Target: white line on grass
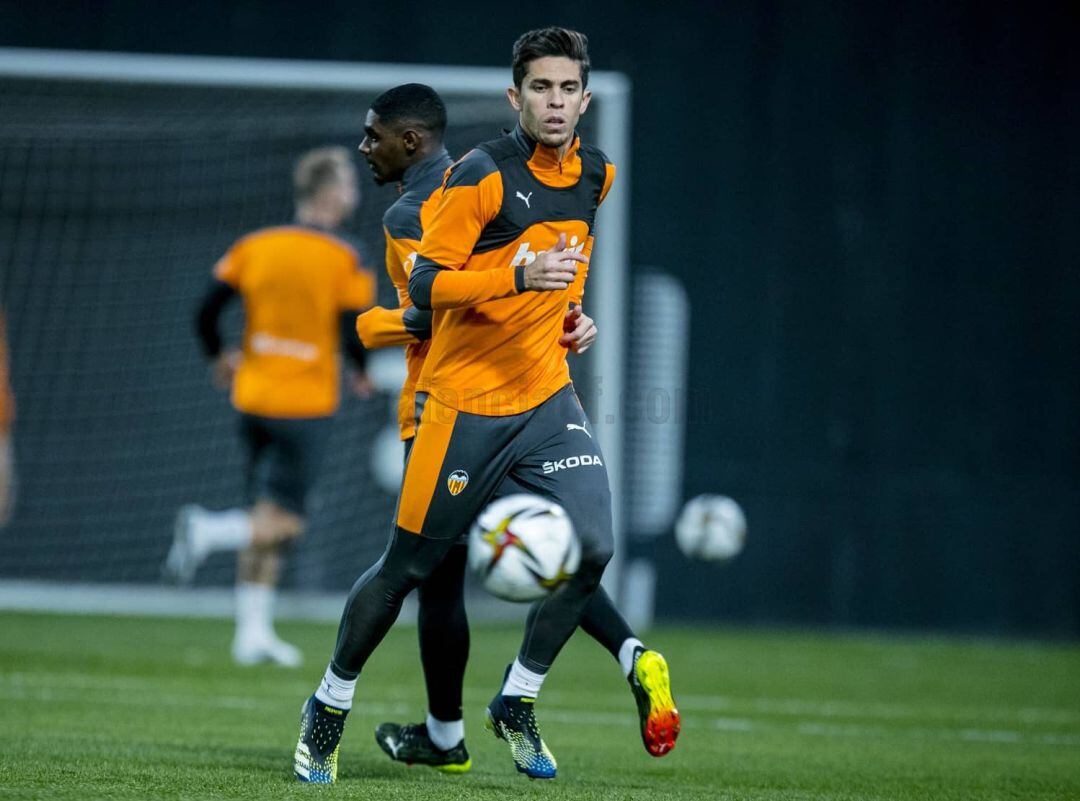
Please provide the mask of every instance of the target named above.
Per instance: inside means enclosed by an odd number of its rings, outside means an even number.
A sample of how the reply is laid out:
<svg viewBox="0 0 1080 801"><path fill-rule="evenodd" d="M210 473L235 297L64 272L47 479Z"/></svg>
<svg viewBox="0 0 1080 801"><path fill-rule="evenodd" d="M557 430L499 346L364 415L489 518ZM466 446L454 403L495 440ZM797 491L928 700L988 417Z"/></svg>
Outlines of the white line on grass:
<svg viewBox="0 0 1080 801"><path fill-rule="evenodd" d="M1029 707L1020 708L997 705L991 708L964 706L922 706L877 702L855 702L844 700L816 700L762 697L740 697L716 695L690 695L678 693L677 700L683 709L696 712L721 712L801 718L849 718L875 720L932 720L959 724L977 721L1029 724L1054 724L1068 726L1080 724L1080 712L1070 710ZM175 681L177 677L96 676L73 672L56 672L40 673L13 672L0 675L0 682L41 685L77 686L89 689L103 689L160 691L163 682ZM590 692L590 705L619 710L626 708L628 693ZM544 697L546 702L569 707L577 703L577 697L564 691L547 690ZM405 702L416 695L410 688L380 689L381 696L394 696ZM486 703L491 693L466 689L464 694L467 700ZM305 694L310 691L310 683L297 681L289 693ZM180 680L203 681L202 677L190 676Z"/></svg>
<svg viewBox="0 0 1080 801"><path fill-rule="evenodd" d="M95 677L78 674L50 674L10 673L0 675L0 698L48 703L82 703L145 706L225 708L235 710L254 710L266 707L268 699L226 694L218 695L204 691L185 694L160 692L160 682L136 677ZM1031 733L1009 730L916 726L889 727L858 724L840 724L820 720L766 721L732 717L705 717L696 715L684 716L683 728L698 729L706 728L736 734L783 733L814 737L937 740L997 743L1007 745L1038 745L1080 747L1080 736L1072 733ZM552 707L545 704L541 718L547 722L583 725L637 727L635 716L627 713ZM415 712L417 704L400 701L390 703L365 701L360 709L364 715L401 716ZM102 696L87 695L88 689L109 692ZM273 693L272 698L282 697L282 693ZM683 702L684 713L689 706Z"/></svg>

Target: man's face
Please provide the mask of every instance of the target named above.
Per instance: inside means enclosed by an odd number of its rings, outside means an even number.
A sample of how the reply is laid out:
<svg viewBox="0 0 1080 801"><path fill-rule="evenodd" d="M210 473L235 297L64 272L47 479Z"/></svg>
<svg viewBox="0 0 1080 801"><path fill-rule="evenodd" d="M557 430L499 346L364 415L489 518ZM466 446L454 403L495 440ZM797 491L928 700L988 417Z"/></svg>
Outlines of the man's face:
<svg viewBox="0 0 1080 801"><path fill-rule="evenodd" d="M400 132L384 124L376 113L369 109L365 118L364 128L365 136L358 148L369 165L375 182L380 185L400 180L409 164L409 157Z"/></svg>
<svg viewBox="0 0 1080 801"><path fill-rule="evenodd" d="M561 56L546 56L530 62L521 86L508 89L508 96L512 106L519 112L521 125L529 135L545 146L558 148L568 143L572 138L581 114L585 112L592 94L582 86L580 62Z"/></svg>

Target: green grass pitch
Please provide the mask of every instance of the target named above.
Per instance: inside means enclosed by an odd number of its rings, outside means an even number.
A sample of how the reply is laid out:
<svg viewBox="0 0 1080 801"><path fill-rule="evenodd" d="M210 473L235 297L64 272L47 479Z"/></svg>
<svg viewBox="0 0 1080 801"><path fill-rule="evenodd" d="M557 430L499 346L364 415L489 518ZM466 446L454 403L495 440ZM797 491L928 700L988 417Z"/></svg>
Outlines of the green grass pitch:
<svg viewBox="0 0 1080 801"><path fill-rule="evenodd" d="M364 671L344 738L339 784L331 789L298 785L290 772L300 706L320 675L335 633L328 624L281 623L282 634L303 646L309 664L299 671L235 667L227 660L231 626L223 621L0 614L0 798L87 799L544 799L935 799L1080 799L1080 646L955 639L687 629L656 629L647 639L669 659L684 726L677 750L663 759L650 758L641 747L632 698L611 657L582 634L575 636L556 664L537 705L541 728L560 765L554 782L531 782L515 773L505 746L482 728L482 712L518 642L518 629L477 627L465 688L467 740L475 765L469 774L454 777L389 762L373 741L373 727L384 719L418 720L425 709L413 627L395 628Z"/></svg>

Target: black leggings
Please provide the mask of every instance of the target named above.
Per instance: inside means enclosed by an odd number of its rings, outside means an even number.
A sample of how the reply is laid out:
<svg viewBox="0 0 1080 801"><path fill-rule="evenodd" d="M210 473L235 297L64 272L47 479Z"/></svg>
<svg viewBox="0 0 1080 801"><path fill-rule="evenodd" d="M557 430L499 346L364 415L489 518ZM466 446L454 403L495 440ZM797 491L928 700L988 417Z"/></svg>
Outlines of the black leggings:
<svg viewBox="0 0 1080 801"><path fill-rule="evenodd" d="M443 562L419 588L419 612L418 627L420 654L424 673L430 712L437 720L454 721L462 719L462 690L465 670L469 654L470 634L464 601L463 584L468 550L466 545L460 544L453 547Z"/></svg>
<svg viewBox="0 0 1080 801"><path fill-rule="evenodd" d="M420 588L419 638L431 715L441 720L461 719L461 691L469 647L469 629L462 596L467 548L453 540L432 540L396 528L382 557L353 585L343 614L331 667L341 678L354 679L397 618L404 599L413 589ZM519 658L527 668L545 673L565 642L576 623L617 658L620 645L634 635L598 582L607 558L591 560L583 555L582 565L575 577L551 596L532 606Z"/></svg>

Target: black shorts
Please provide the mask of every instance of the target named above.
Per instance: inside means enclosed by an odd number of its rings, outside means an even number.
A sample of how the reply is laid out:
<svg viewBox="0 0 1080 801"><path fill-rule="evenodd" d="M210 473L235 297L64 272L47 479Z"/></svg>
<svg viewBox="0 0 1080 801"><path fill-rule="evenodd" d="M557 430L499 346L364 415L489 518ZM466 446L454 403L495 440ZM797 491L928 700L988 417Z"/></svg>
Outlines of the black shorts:
<svg viewBox="0 0 1080 801"><path fill-rule="evenodd" d="M241 413L239 420L240 435L247 457L246 493L249 505L261 500L270 500L287 510L301 516L305 515L307 498L317 478L330 433L333 418L270 418Z"/></svg>
<svg viewBox="0 0 1080 801"><path fill-rule="evenodd" d="M522 414L496 417L463 413L439 403L434 397L418 394L418 402L423 404L419 427L408 457L397 514L397 525L406 531L441 540L459 537L491 499L516 491L534 493L560 504L570 516L584 551L609 552L612 546L611 498L604 458L572 385L568 385L539 406Z"/></svg>

